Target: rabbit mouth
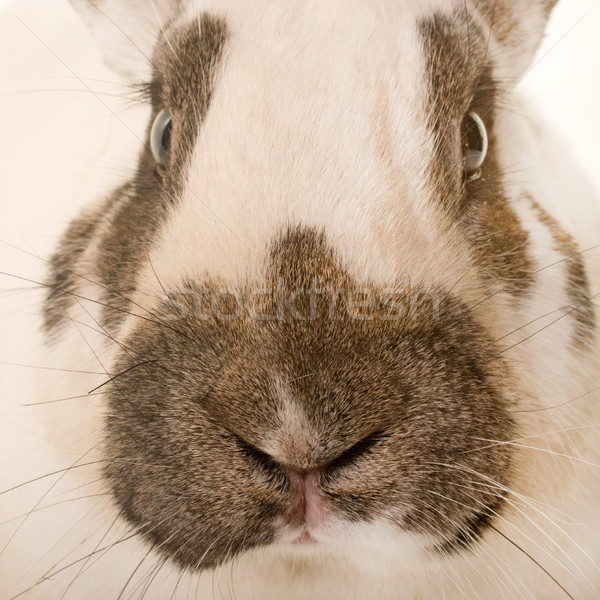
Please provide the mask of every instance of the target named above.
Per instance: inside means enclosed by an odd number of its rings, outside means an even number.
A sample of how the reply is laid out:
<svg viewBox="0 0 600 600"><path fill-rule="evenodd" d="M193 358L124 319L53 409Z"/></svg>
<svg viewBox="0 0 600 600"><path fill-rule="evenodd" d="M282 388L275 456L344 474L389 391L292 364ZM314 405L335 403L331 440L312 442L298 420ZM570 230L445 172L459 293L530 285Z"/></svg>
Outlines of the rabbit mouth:
<svg viewBox="0 0 600 600"><path fill-rule="evenodd" d="M297 545L313 545L319 543L305 528L296 538L292 540L292 544Z"/></svg>
<svg viewBox="0 0 600 600"><path fill-rule="evenodd" d="M416 316L409 312L397 319L381 318L379 306L366 306L357 318L341 302L333 318L328 303L312 305L309 297L294 295L280 319L255 320L243 315L236 319L199 318L196 312L188 312L184 320L145 321L124 345L135 353L124 353L109 393L107 478L124 513L159 550L189 568L212 567L248 550L284 541L298 540L298 545L337 544L346 529L352 543L362 543L361 536L351 533L375 520L387 522L400 540L410 533L448 541L454 550L476 540L502 504L495 502L510 476L512 454L508 445L479 440L510 440L514 435L510 409L512 382L487 335L459 300L440 290L439 306L433 311L430 298L416 302ZM279 293L308 287L316 279L323 290L348 288L354 283L319 232L300 228L287 230L274 244L266 280L275 294L263 294L261 313L276 315ZM182 294L175 314L184 309L191 296Z"/></svg>

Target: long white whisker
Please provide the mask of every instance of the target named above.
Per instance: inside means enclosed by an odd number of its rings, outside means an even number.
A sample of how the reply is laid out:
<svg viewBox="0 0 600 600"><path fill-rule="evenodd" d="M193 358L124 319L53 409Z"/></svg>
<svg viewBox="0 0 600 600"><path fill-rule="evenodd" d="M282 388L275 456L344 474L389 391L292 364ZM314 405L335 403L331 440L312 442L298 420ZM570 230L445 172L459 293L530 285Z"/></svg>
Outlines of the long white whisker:
<svg viewBox="0 0 600 600"><path fill-rule="evenodd" d="M595 463L582 458L559 452L545 448L541 448L534 446L507 441L490 440L484 438L480 438L481 441L493 442L493 445L504 445L537 451L549 454L593 467L600 469L600 464Z"/></svg>

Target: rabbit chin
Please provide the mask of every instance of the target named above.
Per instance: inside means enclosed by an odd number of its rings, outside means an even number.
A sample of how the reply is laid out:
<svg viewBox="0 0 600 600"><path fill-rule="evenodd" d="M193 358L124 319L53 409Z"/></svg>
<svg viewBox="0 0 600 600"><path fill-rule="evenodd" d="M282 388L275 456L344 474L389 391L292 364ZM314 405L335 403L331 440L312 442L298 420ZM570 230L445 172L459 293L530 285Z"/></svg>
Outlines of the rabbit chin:
<svg viewBox="0 0 600 600"><path fill-rule="evenodd" d="M434 536L403 531L386 520L376 519L359 523L330 519L316 526L291 527L287 525L281 526L278 539L272 546L283 555L288 555L293 558L329 555L333 557L346 557L359 556L362 563L365 553L375 553L383 556L387 555L405 566L415 566L436 553L434 549L439 542Z"/></svg>
<svg viewBox="0 0 600 600"><path fill-rule="evenodd" d="M199 576L200 587L208 580L214 583L215 579L225 582L229 579L237 592L230 597L245 598L247 593L250 597L278 598L342 598L355 597L365 600L372 598L404 598L397 587L386 592L381 586L396 585L398 573L408 573L415 576L425 567L433 572L444 570L444 561L439 552L432 550L438 541L433 536L404 532L381 518L362 523L337 522L328 524L326 529L311 530L309 535L306 530L282 529L279 540L267 546L250 550L226 564ZM405 598L412 598L410 591ZM275 592L281 585L281 592Z"/></svg>

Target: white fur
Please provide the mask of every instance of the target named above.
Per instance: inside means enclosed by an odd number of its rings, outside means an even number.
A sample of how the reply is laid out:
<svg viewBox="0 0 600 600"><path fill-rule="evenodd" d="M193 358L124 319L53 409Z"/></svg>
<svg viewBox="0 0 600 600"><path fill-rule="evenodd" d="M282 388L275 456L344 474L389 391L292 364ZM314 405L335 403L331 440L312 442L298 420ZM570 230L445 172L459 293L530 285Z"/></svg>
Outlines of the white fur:
<svg viewBox="0 0 600 600"><path fill-rule="evenodd" d="M183 275L215 275L229 287L261 281L269 239L287 222L321 226L356 279L386 285L406 280L449 288L474 304L484 300L466 244L452 233L425 182L426 162L434 146L425 126L423 58L414 23L418 15L462 5L452 0L353 2L211 0L191 3L179 18L184 21L201 9L226 15L231 34L212 104L192 157L183 200L166 223L151 253L152 266L141 273L136 303L150 310L162 294L155 271L166 288L179 286ZM319 537L329 545L315 554L286 543L243 555L233 562L201 575L181 573L168 562L150 579L158 557L136 538L123 541L128 531L99 477L99 464L78 465L99 460L105 407L102 395L30 409L20 405L24 396L35 402L85 394L111 375L114 346L98 331L99 306L84 300L74 306L60 342L38 355L39 339L19 362L89 371L97 374L46 372L36 383L14 376L3 393L9 408L3 411L0 491L54 471L59 473L0 495L0 544L7 546L0 559L0 599L26 591L22 598L117 598L130 578L123 597L140 597L148 582L147 598L303 599L563 598L556 583L512 544L491 530L472 554L435 561L422 551L430 540L414 535L400 535L384 521L366 524L335 523ZM531 555L577 599L595 598L600 587L600 468L599 351L584 356L568 349L572 326L569 317L556 321L569 303L565 268L549 234L522 195L527 191L572 234L584 250L600 243L600 205L585 186L576 182L561 145L547 139L546 128L515 112L500 112L498 127L503 131L498 150L502 164L535 163L526 174L506 174L511 205L531 237L537 277L532 301L517 302L504 292L481 304L476 316L491 330L523 386L516 401L517 410L549 409L518 414L517 466L506 513L499 519L499 528ZM139 8L110 13L138 44L137 52L103 20L95 28L104 44L127 54L110 54L124 72L144 73L151 44L166 2L155 0L156 10L145 8L140 31ZM541 26L538 12L527 21L533 47L505 64L500 74L516 76L524 71ZM600 291L600 251L583 253L595 294ZM302 414L282 395L282 422L302 427ZM85 198L111 186L81 178L75 190ZM102 289L87 281L79 288L82 296L100 300ZM137 321L131 317L119 335L124 340ZM128 139L128 157L134 156L140 140ZM92 266L97 248L92 244L85 259ZM142 138L144 111L133 130ZM295 52L302 55L302 66L290 67ZM354 72L354 61L362 61L364 72Z"/></svg>

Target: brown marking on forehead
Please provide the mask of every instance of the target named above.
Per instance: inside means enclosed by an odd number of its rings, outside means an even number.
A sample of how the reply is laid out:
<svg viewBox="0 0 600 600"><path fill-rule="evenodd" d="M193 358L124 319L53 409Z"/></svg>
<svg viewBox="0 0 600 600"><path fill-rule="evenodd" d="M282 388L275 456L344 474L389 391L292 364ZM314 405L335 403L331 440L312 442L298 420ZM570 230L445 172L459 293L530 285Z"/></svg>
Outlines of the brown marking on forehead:
<svg viewBox="0 0 600 600"><path fill-rule="evenodd" d="M499 97L498 85L494 79L487 55L487 39L468 13L458 11L451 16L438 14L421 24L427 66L429 90L429 125L435 140L435 154L431 161L431 173L438 202L453 220L462 226L473 249L475 260L483 277L491 282L499 280L513 294L524 294L533 282L528 236L508 202L502 186L502 173L495 149L494 128L496 107ZM490 142L487 156L478 179L465 182L463 166L464 120L469 111L475 111L484 121Z"/></svg>
<svg viewBox="0 0 600 600"><path fill-rule="evenodd" d="M51 269L50 286L67 291L63 294L50 289L46 310L46 327L49 331L60 322L53 314L64 313L73 302L72 293L76 290L77 278L67 271L83 271L79 264L92 240L98 242L97 259L93 274L86 269L86 274L107 288L106 303L115 308L106 307L102 321L112 332L119 326L129 305L129 297L135 289L136 278L141 266L147 259L149 248L170 207L175 203L184 183L186 168L202 123L209 108L217 70L227 37L227 27L223 20L206 14L183 27L170 27L166 33L170 44L163 39L159 42L155 55L155 74L148 91L153 107L152 115L147 131L146 143L141 152L137 170L133 179L115 191L97 212L74 221L61 242L53 260L56 266ZM149 135L154 117L165 107L173 117L173 130L171 138L171 159L168 167L157 166L150 149ZM109 206L114 208L107 217Z"/></svg>
<svg viewBox="0 0 600 600"><path fill-rule="evenodd" d="M593 303L590 298L590 287L584 263L575 241L550 214L545 211L533 197L527 196L539 220L550 232L554 241L555 250L566 258L565 265L567 272L567 294L572 303L573 310L572 314L576 324L576 330L574 334L574 340L577 346L586 348L596 326L596 317Z"/></svg>
<svg viewBox="0 0 600 600"><path fill-rule="evenodd" d="M216 566L224 560L229 549L233 554L271 542L277 535L276 521L287 513L292 490L281 463L302 468L322 467L317 485L332 509L351 522L383 517L405 531L442 533L456 550L485 527L485 509L498 510L497 499L471 485L476 477L465 468L500 482L508 482L512 450L503 444L481 447L476 438L508 440L515 434L505 394L505 369L490 340L459 300L439 291L439 312L435 313L427 295L417 297L413 309L394 320L385 319L384 307L377 301L358 315L340 301L333 319L327 293L377 287L354 282L321 232L293 227L273 242L265 281L239 292L246 298L256 289L262 290L261 314L271 314L271 319L255 318L247 309L231 320L205 310L199 312L195 299L201 294L211 302L220 287L219 282L184 282L189 292L176 297L177 307L162 306L161 314L183 318L172 322L187 335L154 323L142 323L126 343L148 361L117 378L110 394L107 474L119 503L133 524L145 523L145 535L165 553L187 567ZM301 430L285 416L300 411L308 426ZM134 365L125 353L114 370L121 372ZM281 413L281 403L291 403L293 410ZM311 302L310 288L317 292L316 309ZM396 301L407 295L407 290L398 290ZM280 314L280 299L290 302ZM468 479L468 493L458 484ZM449 516L440 524L439 513Z"/></svg>

